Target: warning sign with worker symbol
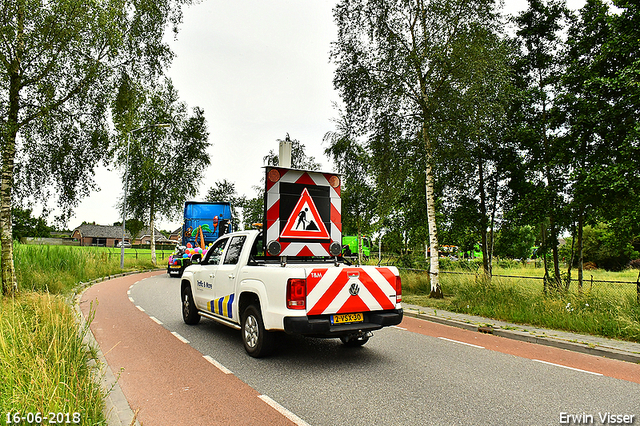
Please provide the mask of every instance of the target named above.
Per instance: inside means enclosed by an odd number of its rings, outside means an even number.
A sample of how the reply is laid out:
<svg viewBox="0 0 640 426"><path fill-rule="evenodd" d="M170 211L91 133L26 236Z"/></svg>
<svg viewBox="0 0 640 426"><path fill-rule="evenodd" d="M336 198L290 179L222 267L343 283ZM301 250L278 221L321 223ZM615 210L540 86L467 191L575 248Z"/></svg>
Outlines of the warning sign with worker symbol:
<svg viewBox="0 0 640 426"><path fill-rule="evenodd" d="M340 196L341 186L340 177L336 174L269 166L265 168L264 229L263 239L266 255L285 257L338 256L341 251L341 201Z"/></svg>
<svg viewBox="0 0 640 426"><path fill-rule="evenodd" d="M283 238L327 239L331 238L322 220L315 204L307 189L305 187L297 203L288 219L284 228L279 237Z"/></svg>

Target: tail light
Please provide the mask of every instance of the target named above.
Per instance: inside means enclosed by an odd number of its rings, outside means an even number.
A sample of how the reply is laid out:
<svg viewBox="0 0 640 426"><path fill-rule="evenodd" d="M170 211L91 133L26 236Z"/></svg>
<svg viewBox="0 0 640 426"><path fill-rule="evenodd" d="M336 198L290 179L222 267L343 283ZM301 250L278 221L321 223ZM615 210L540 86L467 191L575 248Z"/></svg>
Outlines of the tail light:
<svg viewBox="0 0 640 426"><path fill-rule="evenodd" d="M287 283L287 290L286 301L288 309L293 309L302 310L306 308L306 279L289 279Z"/></svg>
<svg viewBox="0 0 640 426"><path fill-rule="evenodd" d="M401 278L398 274L398 276L396 276L396 303L400 303L402 300L402 287Z"/></svg>

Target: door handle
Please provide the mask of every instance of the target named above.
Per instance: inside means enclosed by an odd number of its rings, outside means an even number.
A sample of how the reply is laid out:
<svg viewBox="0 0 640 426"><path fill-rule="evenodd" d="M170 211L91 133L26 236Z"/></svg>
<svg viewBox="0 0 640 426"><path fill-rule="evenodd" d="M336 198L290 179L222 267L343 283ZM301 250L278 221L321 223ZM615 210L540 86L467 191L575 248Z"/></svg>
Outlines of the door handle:
<svg viewBox="0 0 640 426"><path fill-rule="evenodd" d="M229 279L235 279L235 275L233 274L231 274L227 277L229 277Z"/></svg>
<svg viewBox="0 0 640 426"><path fill-rule="evenodd" d="M209 274L210 279L211 278L214 278L214 274Z"/></svg>

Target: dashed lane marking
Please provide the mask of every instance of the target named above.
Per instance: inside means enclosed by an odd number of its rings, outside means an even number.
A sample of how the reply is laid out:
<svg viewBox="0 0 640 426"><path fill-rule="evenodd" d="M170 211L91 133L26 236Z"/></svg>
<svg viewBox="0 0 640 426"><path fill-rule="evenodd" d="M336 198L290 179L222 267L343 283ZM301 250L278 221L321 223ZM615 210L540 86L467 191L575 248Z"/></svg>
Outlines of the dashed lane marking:
<svg viewBox="0 0 640 426"><path fill-rule="evenodd" d="M177 338L184 343L189 344L190 342L179 334L175 332L171 332L171 334L175 336Z"/></svg>
<svg viewBox="0 0 640 426"><path fill-rule="evenodd" d="M138 305L136 305L136 308L140 310L142 312L146 312L145 309Z"/></svg>
<svg viewBox="0 0 640 426"><path fill-rule="evenodd" d="M149 316L151 320L152 319L155 322L160 325L163 325L163 323L159 320L153 316Z"/></svg>
<svg viewBox="0 0 640 426"><path fill-rule="evenodd" d="M300 426L308 426L310 425L293 413L276 402L266 395L259 395L258 398L259 398L297 425Z"/></svg>
<svg viewBox="0 0 640 426"><path fill-rule="evenodd" d="M536 359L533 359L533 361L545 364L559 367L572 370L586 373L598 376L603 376L603 374L590 371L562 365L549 362Z"/></svg>
<svg viewBox="0 0 640 426"><path fill-rule="evenodd" d="M465 342L460 341L447 338L443 337L438 337L438 339L465 345L481 349L486 349L482 346L476 345Z"/></svg>
<svg viewBox="0 0 640 426"><path fill-rule="evenodd" d="M134 303L134 299L133 298L129 296L129 300L133 303Z"/></svg>
<svg viewBox="0 0 640 426"><path fill-rule="evenodd" d="M407 331L407 329L402 327L396 326L390 326L393 328L405 331Z"/></svg>
<svg viewBox="0 0 640 426"><path fill-rule="evenodd" d="M221 364L210 356L206 355L202 357L204 358L224 373L227 374L233 374L233 372L228 369Z"/></svg>

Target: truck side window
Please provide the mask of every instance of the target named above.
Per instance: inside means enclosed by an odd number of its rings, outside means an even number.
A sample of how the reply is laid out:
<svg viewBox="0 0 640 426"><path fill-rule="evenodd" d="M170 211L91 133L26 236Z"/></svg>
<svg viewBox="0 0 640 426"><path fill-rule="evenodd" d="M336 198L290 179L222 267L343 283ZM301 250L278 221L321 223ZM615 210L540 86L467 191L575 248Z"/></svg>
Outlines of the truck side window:
<svg viewBox="0 0 640 426"><path fill-rule="evenodd" d="M204 263L206 264L215 265L219 264L225 246L228 240L227 238L216 241L214 244L207 252L207 256Z"/></svg>
<svg viewBox="0 0 640 426"><path fill-rule="evenodd" d="M226 251L224 262L224 264L230 264L232 265L237 264L239 259L242 248L246 239L246 236L236 236L232 238L230 243Z"/></svg>

